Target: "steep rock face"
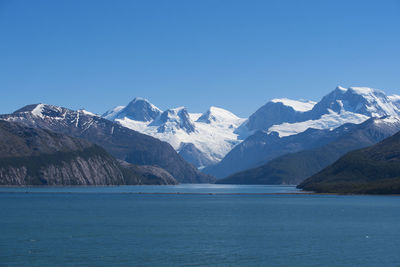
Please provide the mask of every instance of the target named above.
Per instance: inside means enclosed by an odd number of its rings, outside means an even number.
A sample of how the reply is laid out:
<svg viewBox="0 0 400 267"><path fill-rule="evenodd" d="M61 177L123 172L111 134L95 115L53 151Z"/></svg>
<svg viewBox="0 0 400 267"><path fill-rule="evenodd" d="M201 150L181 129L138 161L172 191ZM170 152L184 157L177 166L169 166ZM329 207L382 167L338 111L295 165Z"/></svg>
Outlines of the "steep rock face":
<svg viewBox="0 0 400 267"><path fill-rule="evenodd" d="M212 161L205 156L204 155L199 149L197 149L195 145L191 143L184 143L182 142L180 147L178 150L179 155L180 155L189 162L196 166L201 167L207 166L213 163L212 162Z"/></svg>
<svg viewBox="0 0 400 267"><path fill-rule="evenodd" d="M178 183L174 177L164 169L155 166L143 165L135 165L119 160L119 162L123 168L124 177L126 185L174 185Z"/></svg>
<svg viewBox="0 0 400 267"><path fill-rule="evenodd" d="M295 153L287 154L276 158L259 167L243 171L217 181L217 183L234 184L297 184L331 164L347 152L374 144L392 135L400 130L400 119L396 117L387 117L385 118L372 118L360 125L343 125L342 127L347 128L347 133L345 133L335 141L311 150L305 150Z"/></svg>
<svg viewBox="0 0 400 267"><path fill-rule="evenodd" d="M111 185L124 184L124 177L122 172L118 163L101 148L86 141L51 132L46 130L28 128L18 124L4 121L0 121L0 184L5 185Z"/></svg>
<svg viewBox="0 0 400 267"><path fill-rule="evenodd" d="M305 190L326 193L344 193L367 194L400 194L400 132L377 144L363 149L353 151L348 153L326 168L302 182L298 187Z"/></svg>
<svg viewBox="0 0 400 267"><path fill-rule="evenodd" d="M180 182L187 183L197 183L214 181L212 177L201 173L193 166L182 159L170 145L154 138L137 132L124 127L118 124L94 115L82 110L78 111L73 111L65 108L48 105L38 104L27 106L11 114L1 115L0 119L14 122L18 122L30 127L46 129L71 136L83 138L104 148L112 155L117 158L133 164L142 165L153 165L158 166L166 170Z"/></svg>

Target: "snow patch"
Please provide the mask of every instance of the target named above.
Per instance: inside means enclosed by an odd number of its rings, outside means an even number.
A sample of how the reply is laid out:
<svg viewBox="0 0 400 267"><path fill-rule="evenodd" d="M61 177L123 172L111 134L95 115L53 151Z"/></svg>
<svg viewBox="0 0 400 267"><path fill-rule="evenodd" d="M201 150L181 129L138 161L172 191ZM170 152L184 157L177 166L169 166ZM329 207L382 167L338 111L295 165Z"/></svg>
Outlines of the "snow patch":
<svg viewBox="0 0 400 267"><path fill-rule="evenodd" d="M273 126L268 129L268 133L274 132L278 133L280 137L284 137L294 135L305 131L310 128L319 129L333 129L338 127L346 123L353 123L358 124L365 121L370 118L364 115L351 112L344 111L337 113L330 111L330 113L324 115L319 119L315 120L311 120L295 123L285 123L278 125Z"/></svg>
<svg viewBox="0 0 400 267"><path fill-rule="evenodd" d="M292 107L295 110L301 112L305 112L310 110L315 106L316 102L312 101L304 100L294 100L286 98L279 98L281 99L275 98L277 99L272 99L271 102L276 103L281 103L286 106Z"/></svg>
<svg viewBox="0 0 400 267"><path fill-rule="evenodd" d="M80 112L81 112L86 115L93 116L99 116L96 114L83 109L77 111Z"/></svg>
<svg viewBox="0 0 400 267"><path fill-rule="evenodd" d="M121 110L125 108L125 106L118 106L114 108L109 110L102 115L103 118L111 120L116 117L116 116Z"/></svg>
<svg viewBox="0 0 400 267"><path fill-rule="evenodd" d="M42 118L44 117L43 114L43 109L45 105L43 104L38 104L31 112L34 116Z"/></svg>

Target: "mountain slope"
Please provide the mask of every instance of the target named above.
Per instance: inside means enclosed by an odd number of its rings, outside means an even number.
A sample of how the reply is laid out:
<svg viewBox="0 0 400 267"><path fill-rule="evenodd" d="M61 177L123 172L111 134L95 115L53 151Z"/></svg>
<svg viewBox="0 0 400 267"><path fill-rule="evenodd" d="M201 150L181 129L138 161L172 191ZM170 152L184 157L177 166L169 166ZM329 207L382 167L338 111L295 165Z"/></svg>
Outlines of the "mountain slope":
<svg viewBox="0 0 400 267"><path fill-rule="evenodd" d="M212 175L218 178L223 178L240 171L256 167L262 165L275 158L289 153L293 153L304 150L316 148L331 142L337 139L347 131L345 128L339 128L332 131L328 129L322 130L310 128L303 132L296 135L285 136L281 138L278 134L274 132L270 133L259 131L234 148L223 160L216 165L205 168L203 171Z"/></svg>
<svg viewBox="0 0 400 267"><path fill-rule="evenodd" d="M198 149L196 148L194 144L190 143L186 143L182 142L180 147L177 149L179 155L181 156L187 161L196 166L207 166L213 163L212 162L208 157L207 157Z"/></svg>
<svg viewBox="0 0 400 267"><path fill-rule="evenodd" d="M168 171L177 181L185 183L197 183L213 181L213 178L201 173L193 166L182 159L170 145L154 138L137 132L121 126L121 125L91 114L83 110L75 111L60 107L50 105L38 104L33 105L29 105L11 114L1 115L0 119L14 122L18 122L30 127L46 129L71 136L82 138L101 146L112 155L117 158L138 165L151 165L158 166Z"/></svg>
<svg viewBox="0 0 400 267"><path fill-rule="evenodd" d="M332 193L387 194L400 194L400 132L393 136L388 138L377 144L366 148L350 152L342 157L333 164L307 179L297 187L309 191Z"/></svg>
<svg viewBox="0 0 400 267"><path fill-rule="evenodd" d="M400 130L400 119L396 117L381 118L383 119L374 118L370 119L362 124L358 125L345 124L341 128L347 128L348 132L333 142L311 150L306 150L295 153L288 154L278 157L259 167L243 171L217 181L217 183L232 184L298 184L308 177L316 173L335 161L341 156L352 150L372 145L392 135Z"/></svg>
<svg viewBox="0 0 400 267"><path fill-rule="evenodd" d="M174 177L164 169L155 166L145 165L135 165L128 163L124 161L118 160L121 167L122 172L124 175L125 184L130 185L174 185L178 183Z"/></svg>

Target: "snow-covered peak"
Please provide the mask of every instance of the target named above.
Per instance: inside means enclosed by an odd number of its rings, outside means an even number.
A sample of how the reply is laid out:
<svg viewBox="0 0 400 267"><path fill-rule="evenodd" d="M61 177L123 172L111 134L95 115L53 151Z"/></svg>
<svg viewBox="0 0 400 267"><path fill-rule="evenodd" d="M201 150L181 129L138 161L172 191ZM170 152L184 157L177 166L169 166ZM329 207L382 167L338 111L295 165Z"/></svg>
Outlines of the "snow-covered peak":
<svg viewBox="0 0 400 267"><path fill-rule="evenodd" d="M132 103L137 102L143 102L141 101L146 102L151 103L145 98L140 97L136 97L130 102L134 102Z"/></svg>
<svg viewBox="0 0 400 267"><path fill-rule="evenodd" d="M128 104L127 108L130 105L139 105L148 106L150 109L162 112L159 108L154 105L148 100L144 98L140 97L136 97Z"/></svg>
<svg viewBox="0 0 400 267"><path fill-rule="evenodd" d="M110 120L121 119L126 117L132 120L139 121L151 121L158 117L162 112L161 110L144 98L137 97L131 101L127 106L120 106L110 110L103 114L103 117Z"/></svg>
<svg viewBox="0 0 400 267"><path fill-rule="evenodd" d="M280 124L286 122L292 123L300 121L305 119L305 114L311 110L316 103L312 101L302 100L294 100L286 98L281 98L279 99L273 99L261 107L255 112L240 126L236 132L243 136L262 130L260 131L266 130L273 125Z"/></svg>
<svg viewBox="0 0 400 267"><path fill-rule="evenodd" d="M311 112L311 118L316 119L320 117L324 114L328 114L330 109L336 112L347 111L365 115L371 117L378 117L391 115L392 116L398 116L400 112L397 104L392 102L392 99L386 95L383 91L376 89L365 87L351 87L347 89L338 86L336 89L324 97L320 102L316 104Z"/></svg>
<svg viewBox="0 0 400 267"><path fill-rule="evenodd" d="M348 105L350 107L343 107L347 110L367 115L374 117L389 116L396 116L400 114L400 112L398 108L384 92L380 90L366 87L350 87L346 93L349 104L351 101L358 102L356 105L356 103Z"/></svg>
<svg viewBox="0 0 400 267"><path fill-rule="evenodd" d="M286 106L292 107L295 111L304 112L308 111L312 109L316 103L317 102L305 100L294 100L286 98L275 98L277 99L272 99L271 102L276 103L281 103Z"/></svg>
<svg viewBox="0 0 400 267"><path fill-rule="evenodd" d="M20 113L29 113L33 116L42 118L49 117L63 117L66 111L66 109L61 107L52 105L44 104L31 104L33 105L28 105L14 112L13 114Z"/></svg>
<svg viewBox="0 0 400 267"><path fill-rule="evenodd" d="M297 121L292 122L288 121L283 123L273 125L272 127L269 127L268 132L278 132L280 136L288 136L302 132L309 128L324 129L334 128L348 122L353 123L360 123L372 117L379 118L383 116L391 116L387 118L398 118L400 114L400 96L395 95L388 97L383 91L367 87L353 87L345 88L338 86L335 90L331 92L315 105L312 110L304 113L304 116Z"/></svg>
<svg viewBox="0 0 400 267"><path fill-rule="evenodd" d="M214 123L228 123L235 124L240 121L244 121L245 120L238 117L234 114L227 110L217 107L211 106L208 110L199 117L196 122L209 123L207 124Z"/></svg>
<svg viewBox="0 0 400 267"><path fill-rule="evenodd" d="M366 96L370 95L381 94L385 94L384 92L380 90L367 87L350 87L347 89L353 92L353 93Z"/></svg>
<svg viewBox="0 0 400 267"><path fill-rule="evenodd" d="M153 122L148 125L151 126L158 126L158 133L169 132L175 132L180 129L184 130L187 134L195 131L195 126L188 113L186 107L179 107L177 108L169 109L165 111L158 116Z"/></svg>
<svg viewBox="0 0 400 267"><path fill-rule="evenodd" d="M186 108L182 106L183 107L180 107L169 109L165 111L157 118L156 123L165 123L169 121L177 121L189 119L190 121L190 117L189 115Z"/></svg>

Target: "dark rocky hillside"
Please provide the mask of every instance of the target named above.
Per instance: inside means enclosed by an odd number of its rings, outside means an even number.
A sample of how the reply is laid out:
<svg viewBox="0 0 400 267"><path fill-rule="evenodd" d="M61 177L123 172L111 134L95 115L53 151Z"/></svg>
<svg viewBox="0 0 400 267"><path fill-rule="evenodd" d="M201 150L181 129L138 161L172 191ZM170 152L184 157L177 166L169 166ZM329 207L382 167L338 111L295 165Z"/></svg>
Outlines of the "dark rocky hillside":
<svg viewBox="0 0 400 267"><path fill-rule="evenodd" d="M114 159L103 149L86 141L59 134L54 133L47 130L28 128L18 124L4 121L0 121L0 185L111 185L124 184L124 177L118 162Z"/></svg>
<svg viewBox="0 0 400 267"><path fill-rule="evenodd" d="M176 180L163 169L149 166L138 166L120 163L107 153L104 149L85 140L71 137L42 129L29 128L19 124L0 120L0 185L120 185L129 184L133 185L140 184L177 184Z"/></svg>
<svg viewBox="0 0 400 267"><path fill-rule="evenodd" d="M297 187L301 189L323 193L342 193L365 194L400 194L400 132L386 139L381 142L370 147L350 152L342 157L333 164L307 179Z"/></svg>

